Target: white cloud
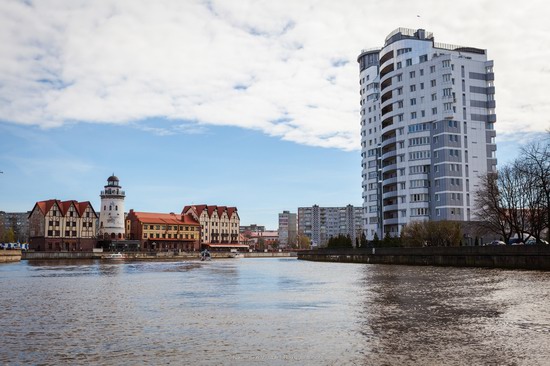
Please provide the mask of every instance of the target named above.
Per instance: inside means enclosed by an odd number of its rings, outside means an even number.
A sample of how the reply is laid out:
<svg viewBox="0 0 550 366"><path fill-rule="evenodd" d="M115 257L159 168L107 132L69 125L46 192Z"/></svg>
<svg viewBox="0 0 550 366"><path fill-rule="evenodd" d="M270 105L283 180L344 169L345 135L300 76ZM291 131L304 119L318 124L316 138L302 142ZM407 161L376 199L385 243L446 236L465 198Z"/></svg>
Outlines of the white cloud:
<svg viewBox="0 0 550 366"><path fill-rule="evenodd" d="M437 41L486 48L495 65L497 97L498 132L507 134L542 131L550 126L550 109L545 90L550 81L550 72L545 63L549 55L550 34L547 30L543 1L539 0L518 6L510 1L487 0L408 2L393 0L383 2L346 0L337 2L302 1L284 2L247 0L237 1L212 0L128 1L66 1L46 0L25 2L6 0L0 3L0 114L3 121L47 127L60 126L68 122L127 123L160 117L176 121L195 121L199 129L195 130L178 122L169 130L154 126L143 127L156 134L171 134L180 131L200 131L203 125L224 125L261 130L267 134L303 144L352 150L359 149L359 107L357 55L362 48L381 46L386 35L396 27L423 27L433 32Z"/></svg>

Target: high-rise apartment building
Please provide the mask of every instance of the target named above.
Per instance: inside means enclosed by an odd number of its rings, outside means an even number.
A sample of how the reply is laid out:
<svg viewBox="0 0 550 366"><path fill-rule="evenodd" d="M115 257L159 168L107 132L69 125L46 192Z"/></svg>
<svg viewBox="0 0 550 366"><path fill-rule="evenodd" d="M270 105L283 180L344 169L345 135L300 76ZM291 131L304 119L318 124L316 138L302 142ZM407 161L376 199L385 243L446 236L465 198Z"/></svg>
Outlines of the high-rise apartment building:
<svg viewBox="0 0 550 366"><path fill-rule="evenodd" d="M311 241L312 246L322 246L326 244L331 237L335 237L339 235L349 235L353 243L355 243L356 238L360 236L362 229L362 207L355 207L351 205L344 207L321 207L315 205L311 207L298 207L298 234L307 236Z"/></svg>
<svg viewBox="0 0 550 366"><path fill-rule="evenodd" d="M434 35L422 29L415 30L400 28L387 35L383 48L365 50L357 57L360 68L362 171L364 225L368 239L373 239L375 232L381 238L388 232L396 237L406 223L416 220L470 220L474 196L479 184L479 177L490 171L496 171L495 112L493 61L487 59L486 50L434 42Z"/></svg>
<svg viewBox="0 0 550 366"><path fill-rule="evenodd" d="M288 211L284 211L278 215L278 235L279 245L281 248L285 248L294 244L296 244L297 234L297 213L291 213Z"/></svg>

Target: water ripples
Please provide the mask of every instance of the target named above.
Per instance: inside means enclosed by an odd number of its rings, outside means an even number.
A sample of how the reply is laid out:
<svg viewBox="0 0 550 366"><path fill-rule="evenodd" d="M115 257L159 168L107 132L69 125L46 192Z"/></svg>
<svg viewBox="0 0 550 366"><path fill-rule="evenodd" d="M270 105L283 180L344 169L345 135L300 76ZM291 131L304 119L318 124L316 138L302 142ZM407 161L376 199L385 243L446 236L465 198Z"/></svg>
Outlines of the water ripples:
<svg viewBox="0 0 550 366"><path fill-rule="evenodd" d="M204 262L135 262L107 263L99 261L25 262L0 266L0 338L5 346L0 349L0 364L111 364L122 365L149 364L240 365L245 364L292 365L417 365L460 365L483 364L506 365L544 365L550 356L550 274L545 272L513 271L499 270L303 262L292 259L244 259Z"/></svg>

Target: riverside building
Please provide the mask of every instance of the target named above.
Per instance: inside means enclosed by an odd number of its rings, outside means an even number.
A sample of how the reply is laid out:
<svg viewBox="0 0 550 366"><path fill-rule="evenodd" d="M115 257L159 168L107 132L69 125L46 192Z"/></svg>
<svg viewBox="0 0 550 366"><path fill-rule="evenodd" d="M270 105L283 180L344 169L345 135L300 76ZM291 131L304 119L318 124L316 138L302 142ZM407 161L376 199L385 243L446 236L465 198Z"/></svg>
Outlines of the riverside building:
<svg viewBox="0 0 550 366"><path fill-rule="evenodd" d="M29 215L29 249L37 251L70 251L91 250L95 247L96 241L96 223L98 216L89 201L79 202L74 200L66 201L62 201L54 199L36 202L32 210Z"/></svg>
<svg viewBox="0 0 550 366"><path fill-rule="evenodd" d="M404 225L413 220L441 220L470 221L471 210L480 175L496 171L495 112L493 61L487 59L486 50L435 42L433 34L421 29L398 28L387 36L383 47L362 51L358 58L360 69L361 142L364 227L368 239L372 239L376 233L380 239L388 232L397 237Z"/></svg>

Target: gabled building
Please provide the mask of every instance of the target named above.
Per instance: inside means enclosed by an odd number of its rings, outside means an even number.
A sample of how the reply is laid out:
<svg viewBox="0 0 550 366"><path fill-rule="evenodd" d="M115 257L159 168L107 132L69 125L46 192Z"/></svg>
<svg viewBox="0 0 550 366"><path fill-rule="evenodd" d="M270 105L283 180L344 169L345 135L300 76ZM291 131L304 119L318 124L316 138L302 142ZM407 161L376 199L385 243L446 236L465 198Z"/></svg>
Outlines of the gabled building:
<svg viewBox="0 0 550 366"><path fill-rule="evenodd" d="M126 237L131 240L140 240L140 249L151 251L194 251L199 249L200 245L200 223L191 215L186 214L137 212L131 209L126 218Z"/></svg>
<svg viewBox="0 0 550 366"><path fill-rule="evenodd" d="M201 228L201 244L237 244L239 240L239 235L240 219L236 207L232 207L211 205L195 205L191 206L185 206L182 212L185 215L190 215L196 220L200 222Z"/></svg>
<svg viewBox="0 0 550 366"><path fill-rule="evenodd" d="M96 246L97 226L98 216L89 201L79 202L74 200L66 201L53 199L49 200L37 202L29 215L29 249L39 251L64 251L91 250Z"/></svg>

